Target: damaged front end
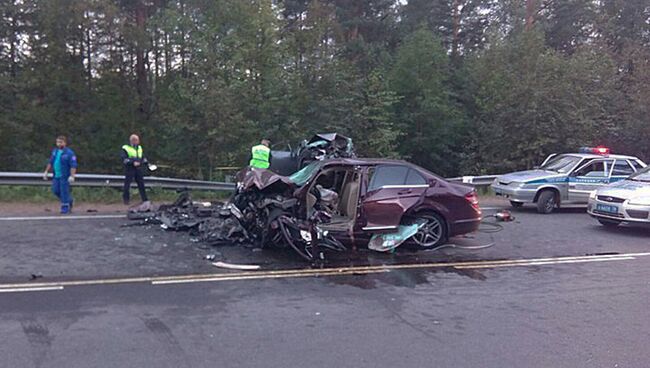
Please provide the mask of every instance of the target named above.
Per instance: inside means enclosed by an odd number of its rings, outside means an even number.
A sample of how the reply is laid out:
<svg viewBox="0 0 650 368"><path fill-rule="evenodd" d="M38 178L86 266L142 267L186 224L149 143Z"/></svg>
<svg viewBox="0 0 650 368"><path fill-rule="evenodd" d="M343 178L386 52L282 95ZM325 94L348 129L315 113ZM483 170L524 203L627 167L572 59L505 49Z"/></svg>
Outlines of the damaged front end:
<svg viewBox="0 0 650 368"><path fill-rule="evenodd" d="M310 261L323 259L325 250L342 251L346 249L344 245L319 226L332 220L328 210L337 199L337 195L323 191L322 201L308 217L301 215L301 202L293 196L297 186L290 178L278 175L268 170L247 168L237 174L238 184L236 191L226 203L198 203L191 200L188 192L183 192L175 203L160 208L154 215L144 218L131 218L143 220L143 224L160 224L163 229L175 231L187 231L197 240L213 246L235 244L263 248L268 247L291 248L303 258Z"/></svg>

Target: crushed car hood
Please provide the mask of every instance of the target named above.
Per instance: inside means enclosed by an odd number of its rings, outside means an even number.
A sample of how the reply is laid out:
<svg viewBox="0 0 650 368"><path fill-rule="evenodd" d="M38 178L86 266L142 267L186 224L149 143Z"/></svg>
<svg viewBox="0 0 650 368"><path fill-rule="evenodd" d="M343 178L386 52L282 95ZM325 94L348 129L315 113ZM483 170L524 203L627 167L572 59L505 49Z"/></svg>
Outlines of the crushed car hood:
<svg viewBox="0 0 650 368"><path fill-rule="evenodd" d="M270 170L247 167L239 172L237 175L238 185L238 189L246 191L246 190L257 189L261 191L265 191L269 190L281 192L295 187L295 184L288 177L277 174Z"/></svg>

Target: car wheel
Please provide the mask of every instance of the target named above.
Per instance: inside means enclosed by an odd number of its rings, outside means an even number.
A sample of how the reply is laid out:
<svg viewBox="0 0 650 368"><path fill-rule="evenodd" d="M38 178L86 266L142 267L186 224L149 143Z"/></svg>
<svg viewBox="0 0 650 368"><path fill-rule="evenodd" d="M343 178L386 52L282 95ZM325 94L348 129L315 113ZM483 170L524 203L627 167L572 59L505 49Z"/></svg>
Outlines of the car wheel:
<svg viewBox="0 0 650 368"><path fill-rule="evenodd" d="M557 197L555 192L550 190L544 190L539 196L537 202L537 209L538 213L545 214L551 214L557 205Z"/></svg>
<svg viewBox="0 0 650 368"><path fill-rule="evenodd" d="M447 228L445 220L440 215L433 213L427 213L416 216L417 220L421 220L425 223L416 234L411 238L414 245L421 249L430 249L438 246L444 243L447 238Z"/></svg>
<svg viewBox="0 0 650 368"><path fill-rule="evenodd" d="M606 227L612 228L616 227L620 225L620 222L615 220L610 220L598 218L599 219L597 219L600 224Z"/></svg>
<svg viewBox="0 0 650 368"><path fill-rule="evenodd" d="M510 201L511 206L514 208L519 208L523 207L524 203L520 202Z"/></svg>

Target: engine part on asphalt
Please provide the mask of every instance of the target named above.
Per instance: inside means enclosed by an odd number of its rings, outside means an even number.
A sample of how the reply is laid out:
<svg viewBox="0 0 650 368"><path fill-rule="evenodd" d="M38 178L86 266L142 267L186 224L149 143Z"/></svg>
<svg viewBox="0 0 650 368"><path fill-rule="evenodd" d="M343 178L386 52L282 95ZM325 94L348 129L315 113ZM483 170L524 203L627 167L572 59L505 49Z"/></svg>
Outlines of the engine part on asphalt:
<svg viewBox="0 0 650 368"><path fill-rule="evenodd" d="M136 212L138 213L149 212L153 211L154 207L150 201L145 201L137 205L133 206L128 209L128 212Z"/></svg>
<svg viewBox="0 0 650 368"><path fill-rule="evenodd" d="M510 222L515 220L515 216L512 216L511 212L507 210L501 210L494 215L497 221L506 222Z"/></svg>

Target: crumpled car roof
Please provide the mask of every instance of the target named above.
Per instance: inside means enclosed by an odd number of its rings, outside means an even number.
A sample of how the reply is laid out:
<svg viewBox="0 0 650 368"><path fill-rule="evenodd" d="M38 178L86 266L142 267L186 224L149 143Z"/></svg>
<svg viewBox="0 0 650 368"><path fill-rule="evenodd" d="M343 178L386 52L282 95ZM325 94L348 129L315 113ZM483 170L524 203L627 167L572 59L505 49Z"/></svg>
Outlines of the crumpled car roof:
<svg viewBox="0 0 650 368"><path fill-rule="evenodd" d="M349 138L345 136L338 133L318 133L320 134L315 134L308 142L309 144L320 140L324 140L330 142L332 142L338 139L347 141L350 139Z"/></svg>

